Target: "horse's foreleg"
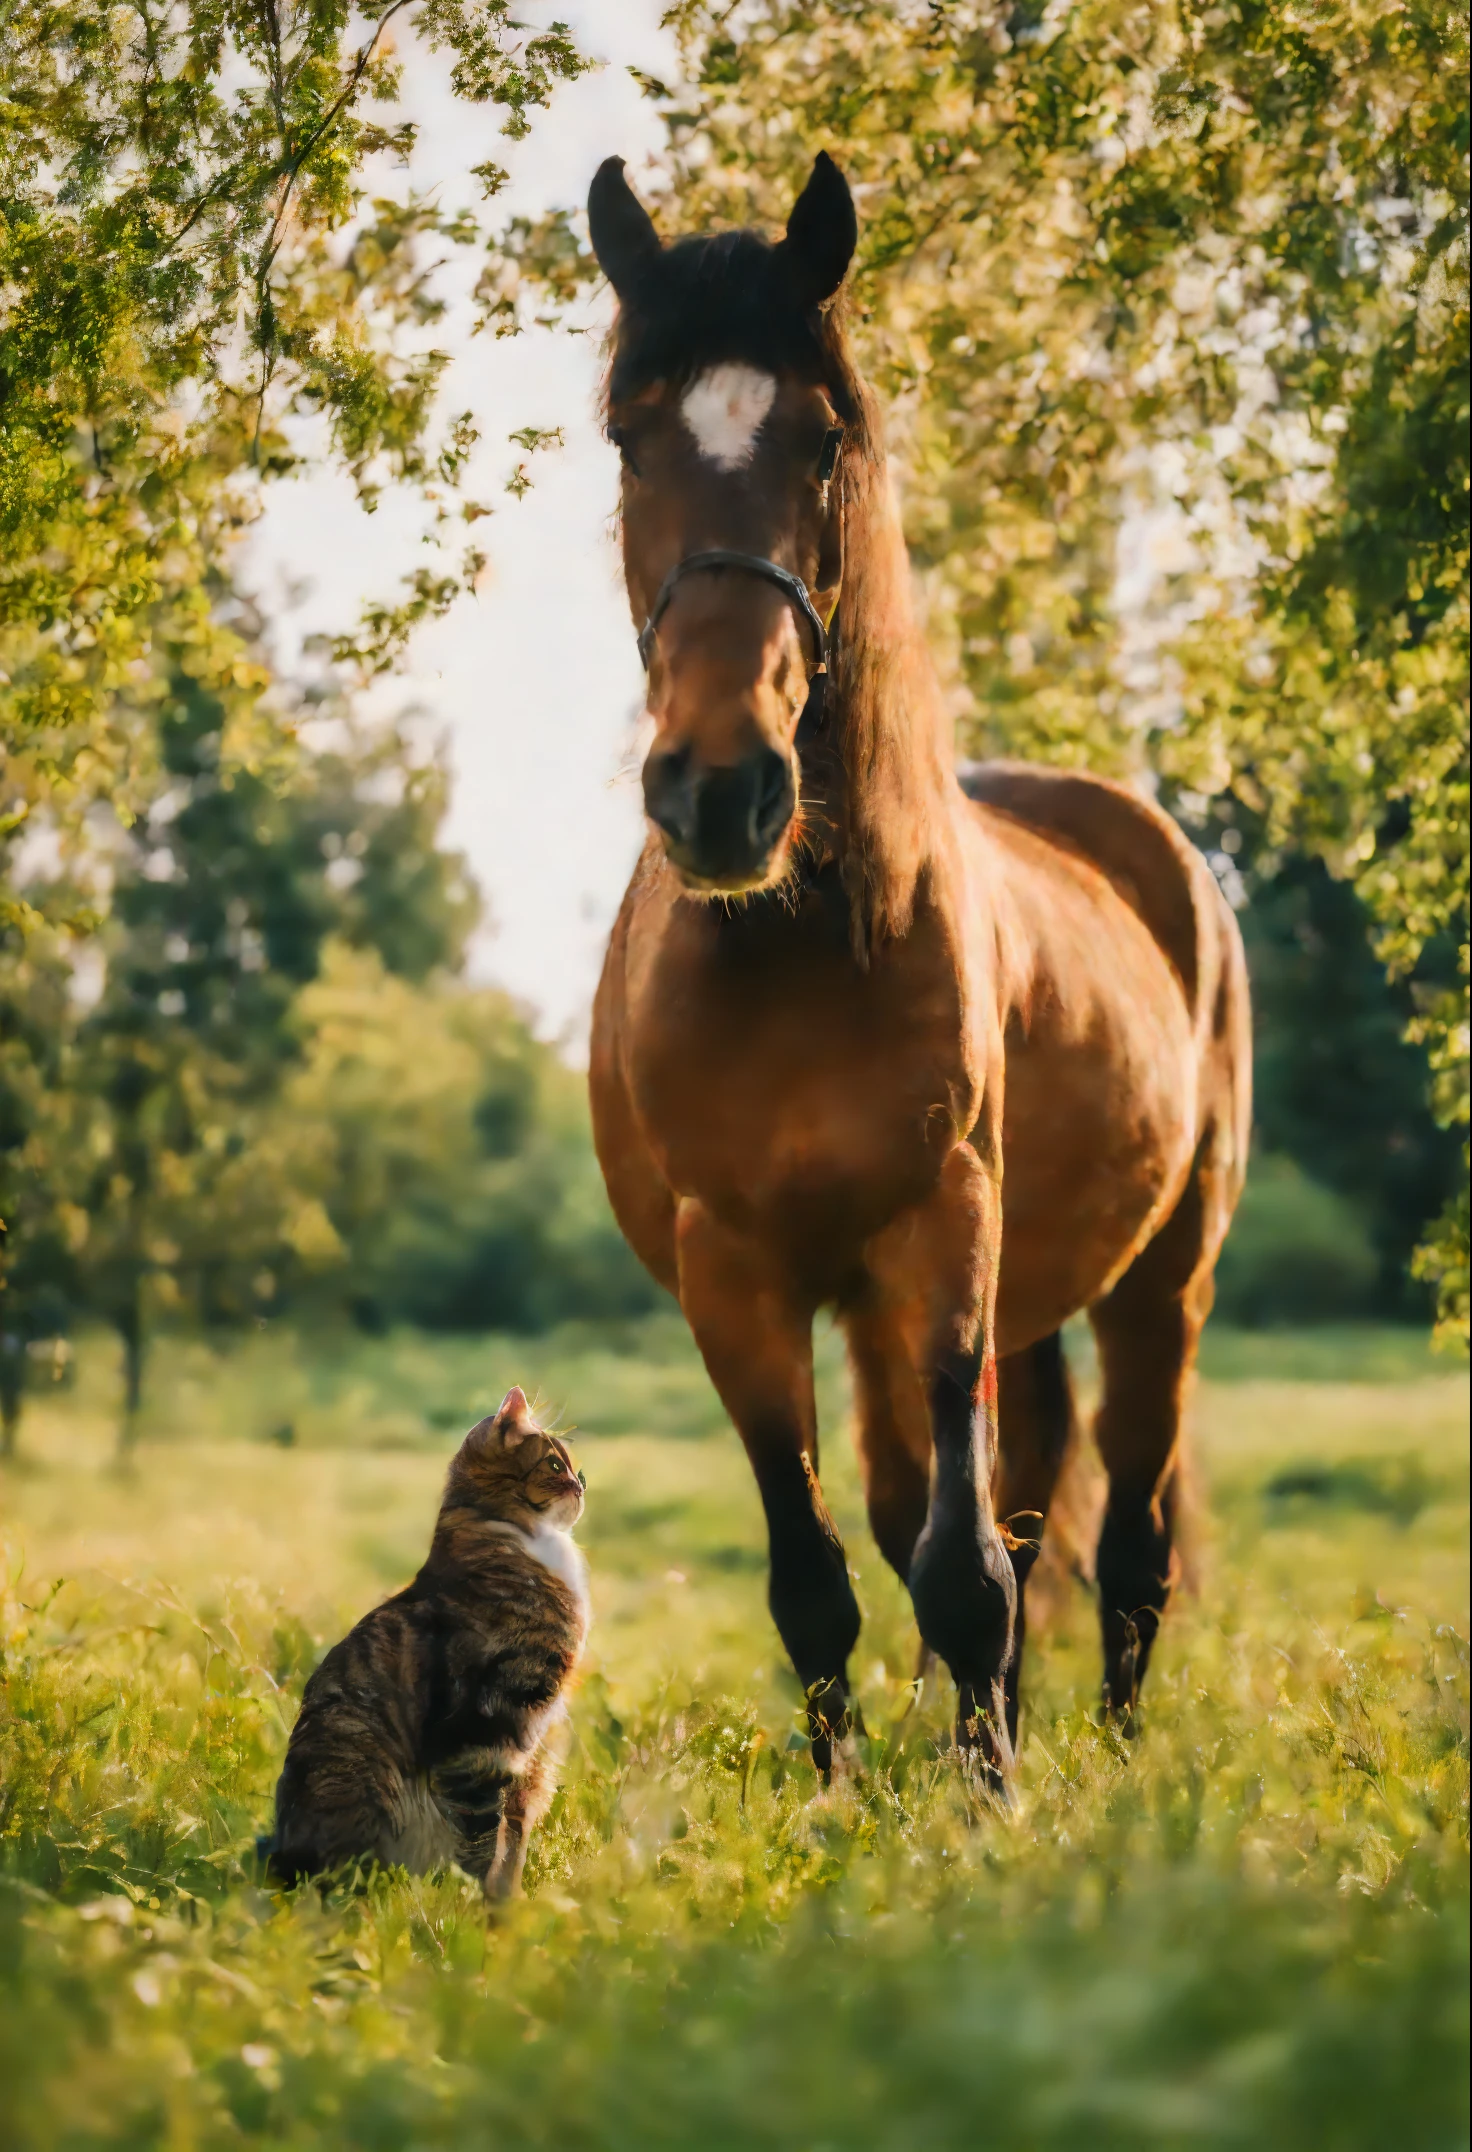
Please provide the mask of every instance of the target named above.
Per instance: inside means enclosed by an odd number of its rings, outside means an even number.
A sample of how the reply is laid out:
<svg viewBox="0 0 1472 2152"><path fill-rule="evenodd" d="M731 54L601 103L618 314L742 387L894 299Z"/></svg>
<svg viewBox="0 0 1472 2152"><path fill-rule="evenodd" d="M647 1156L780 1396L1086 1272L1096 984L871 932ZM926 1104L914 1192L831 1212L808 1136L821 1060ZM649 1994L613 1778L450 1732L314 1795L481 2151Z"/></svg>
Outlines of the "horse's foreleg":
<svg viewBox="0 0 1472 2152"><path fill-rule="evenodd" d="M914 1550L928 1513L931 1441L926 1396L901 1311L891 1302L876 1293L845 1312L844 1321L854 1379L857 1445L871 1529L882 1554L903 1581L908 1583Z"/></svg>
<svg viewBox="0 0 1472 2152"><path fill-rule="evenodd" d="M1001 1229L1000 1197L995 1175L968 1145L951 1152L934 1195L874 1252L895 1293L923 1288L929 1316L925 1361L933 1458L928 1514L911 1561L908 1583L923 1640L947 1663L958 1687L957 1744L978 1757L993 1784L1003 1784L1012 1764L1004 1680L1012 1656L1017 1587L1010 1556L996 1522L992 1497L998 1430L994 1311Z"/></svg>
<svg viewBox="0 0 1472 2152"><path fill-rule="evenodd" d="M686 1200L676 1221L681 1303L711 1378L746 1447L764 1507L769 1535L769 1606L806 1694L814 1762L825 1775L832 1767L833 1742L848 1733L848 1659L861 1625L843 1550L819 1489L811 1333L813 1311L785 1286L769 1253L721 1225L699 1204Z"/></svg>

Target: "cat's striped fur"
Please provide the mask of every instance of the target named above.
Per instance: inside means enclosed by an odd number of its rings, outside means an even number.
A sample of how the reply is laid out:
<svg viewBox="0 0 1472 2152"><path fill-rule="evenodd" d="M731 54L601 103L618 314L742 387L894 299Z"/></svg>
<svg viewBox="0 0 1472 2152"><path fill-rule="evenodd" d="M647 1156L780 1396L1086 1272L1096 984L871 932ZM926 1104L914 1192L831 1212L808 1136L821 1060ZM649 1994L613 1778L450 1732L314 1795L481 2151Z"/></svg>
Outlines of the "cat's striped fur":
<svg viewBox="0 0 1472 2152"><path fill-rule="evenodd" d="M528 1833L548 1807L555 1781L546 1739L564 1711L564 1694L587 1632L588 1608L583 1558L569 1535L583 1507L583 1487L564 1443L538 1426L520 1389L512 1389L496 1414L472 1429L452 1463L428 1559L410 1586L366 1616L326 1657L308 1681L279 1782L275 1836L260 1847L275 1875L291 1881L365 1858L422 1872L453 1860L482 1882L488 1897L504 1897L518 1888Z"/></svg>

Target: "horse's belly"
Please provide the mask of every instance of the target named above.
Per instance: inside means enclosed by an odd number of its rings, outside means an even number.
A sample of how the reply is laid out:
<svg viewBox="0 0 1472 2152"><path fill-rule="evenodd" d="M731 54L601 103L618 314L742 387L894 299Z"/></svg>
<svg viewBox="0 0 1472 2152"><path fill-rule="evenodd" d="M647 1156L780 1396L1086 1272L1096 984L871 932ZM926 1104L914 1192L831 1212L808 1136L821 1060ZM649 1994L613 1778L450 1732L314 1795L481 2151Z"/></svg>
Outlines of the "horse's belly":
<svg viewBox="0 0 1472 2152"><path fill-rule="evenodd" d="M1151 1053L1111 1052L1108 1031L1008 1042L1003 1147L1003 1236L998 1312L999 1348L1005 1354L1045 1335L1108 1290L1173 1208L1189 1170L1195 1144L1197 1070L1185 1004L1169 989L1159 997L1158 1021L1150 1028Z"/></svg>

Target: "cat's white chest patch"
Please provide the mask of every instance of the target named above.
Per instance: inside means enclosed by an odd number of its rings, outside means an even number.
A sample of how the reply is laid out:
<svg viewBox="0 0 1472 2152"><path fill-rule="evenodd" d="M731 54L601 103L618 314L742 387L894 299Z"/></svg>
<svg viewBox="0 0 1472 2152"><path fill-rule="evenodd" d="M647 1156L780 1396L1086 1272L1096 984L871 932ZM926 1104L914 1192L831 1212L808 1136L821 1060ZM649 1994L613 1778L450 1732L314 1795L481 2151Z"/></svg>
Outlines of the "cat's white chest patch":
<svg viewBox="0 0 1472 2152"><path fill-rule="evenodd" d="M701 455L723 472L738 469L751 460L759 433L772 406L777 386L774 376L745 364L726 363L704 371L683 395L680 411Z"/></svg>
<svg viewBox="0 0 1472 2152"><path fill-rule="evenodd" d="M534 1558L563 1582L572 1593L586 1622L589 1610L586 1563L581 1551L567 1532L549 1524L539 1524L535 1529L522 1532L528 1548Z"/></svg>

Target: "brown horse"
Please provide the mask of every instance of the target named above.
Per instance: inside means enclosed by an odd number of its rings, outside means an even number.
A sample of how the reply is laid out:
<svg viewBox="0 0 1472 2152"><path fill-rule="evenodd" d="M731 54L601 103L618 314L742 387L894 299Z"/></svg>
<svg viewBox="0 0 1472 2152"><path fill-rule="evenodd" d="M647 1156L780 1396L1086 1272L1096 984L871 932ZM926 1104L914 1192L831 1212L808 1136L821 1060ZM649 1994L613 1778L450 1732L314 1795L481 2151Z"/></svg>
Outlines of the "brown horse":
<svg viewBox="0 0 1472 2152"><path fill-rule="evenodd" d="M1103 1390L1096 1431L1109 1489L1097 1555L1107 1708L1129 1720L1175 1572L1172 1538L1183 1406L1218 1254L1242 1180L1249 1121L1249 1012L1240 936L1208 868L1164 813L1129 789L1081 775L1001 763L955 771L870 396L856 375L835 305L858 231L842 174L821 155L777 245L745 230L663 244L613 158L595 176L588 205L594 250L620 301L607 394L608 432L623 456L622 549L655 732L642 777L651 831L612 935L593 1017L591 1094L598 1153L620 1226L648 1269L677 1296L754 1469L770 1530L770 1608L807 1694L815 1762L825 1771L848 1724L848 1671L860 1616L818 1479L811 1332L819 1308L835 1307L850 1345L868 1510L880 1549L909 1586L921 1636L956 1678L958 1742L997 1784L1012 1766L1025 1587L1073 1420L1059 1326L1087 1308L1099 1343Z"/></svg>

